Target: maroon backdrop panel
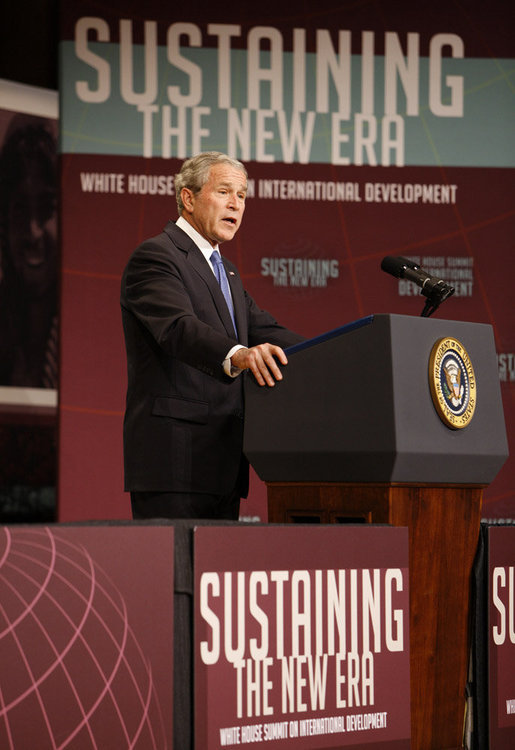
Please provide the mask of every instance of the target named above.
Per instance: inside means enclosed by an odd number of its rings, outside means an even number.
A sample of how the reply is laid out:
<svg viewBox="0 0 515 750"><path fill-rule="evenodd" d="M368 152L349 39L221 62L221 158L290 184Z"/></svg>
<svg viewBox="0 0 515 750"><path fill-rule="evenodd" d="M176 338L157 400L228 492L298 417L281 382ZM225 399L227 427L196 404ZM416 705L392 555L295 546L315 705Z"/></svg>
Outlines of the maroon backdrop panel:
<svg viewBox="0 0 515 750"><path fill-rule="evenodd" d="M194 532L195 608L195 748L201 750L248 744L284 748L406 748L410 747L408 555L408 530L382 527L326 527L274 526L231 528L201 527Z"/></svg>
<svg viewBox="0 0 515 750"><path fill-rule="evenodd" d="M489 584L488 589L490 593L488 607L489 691L489 727L490 747L499 750L509 750L515 746L515 526L493 526L488 529L488 552Z"/></svg>
<svg viewBox="0 0 515 750"><path fill-rule="evenodd" d="M0 747L51 749L70 746L77 750L130 747L142 750L173 748L173 592L174 536L172 527L53 527L0 527Z"/></svg>
<svg viewBox="0 0 515 750"><path fill-rule="evenodd" d="M328 0L308 11L294 3L268 10L248 6L233 12L209 7L175 8L155 0L137 18L130 5L120 0L102 9L86 0L62 9L62 349L61 354L59 519L128 518L129 502L123 491L121 440L126 379L122 329L118 302L120 276L131 252L145 238L159 233L167 220L177 218L172 178L182 163L173 136L170 158L159 155L167 86L177 86L184 95L193 79L175 69L163 52L157 63L158 87L145 104L156 108L150 159L143 156L142 114L120 95L120 67L125 66L126 99L153 87L142 81L146 66L132 45L120 56L120 38L127 39L129 19L133 46L146 40L148 50L155 26L157 45L164 51L169 28L180 21L191 36L183 39L185 59L192 57L202 74L197 113L212 135L199 140L203 147L228 150L228 135L222 128L229 115L217 98L221 32L209 33L208 24L238 24L226 39L235 59L247 61L252 29L267 25L281 41L285 72L291 62L294 29L306 30L306 63L309 76L317 30L332 29L333 63L337 65L337 30L351 32L352 98L348 119L341 123L341 151L350 163L340 163L325 152L322 144L330 142L335 82L330 83L328 120L320 120L322 105L313 103L319 84L308 87L303 123L314 114L313 157L302 164L297 149L290 164L274 115L267 114L267 79L255 84L263 94L250 120L254 123L259 111L268 118L263 128L277 128L260 155L249 137L249 158L234 150L247 164L251 180L245 218L237 237L221 249L238 265L248 291L286 325L309 337L368 314L385 312L419 315L424 304L418 288L382 274L379 263L386 254L416 258L423 268L453 284L457 292L436 313L439 317L492 324L494 331L509 440L515 423L515 356L512 297L514 216L513 147L507 135L514 102L507 85L513 48L502 4L468 3L467 11L440 1L427 7L405 2L347 6ZM396 59L396 110L406 132L404 166L381 166L380 137L361 166L352 146L367 91L361 92L367 30L374 32L374 81L376 125L381 132L381 107L387 99L383 60L388 34L393 34L401 51ZM448 95L451 74L459 73L464 87L463 114L454 118L436 116L429 105L428 50L440 33L463 41L463 58L443 57L440 82ZM483 517L511 517L515 511L515 459L510 458L485 494ZM242 505L242 516L266 519L265 487L253 475L249 500ZM243 117L247 93L236 65L233 71L231 106ZM89 32L90 50L79 52L77 20L95 17L96 29ZM185 150L193 147L193 107L186 107ZM403 72L409 35L417 41L419 53ZM282 107L289 118L291 79L284 78ZM417 91L417 114L405 113L409 73L411 100ZM89 101L78 100L79 84L91 93ZM109 88L99 73L109 62Z"/></svg>
<svg viewBox="0 0 515 750"><path fill-rule="evenodd" d="M435 266L452 273L457 292L438 312L440 317L490 323L494 328L498 351L509 351L514 336L511 303L509 239L515 232L511 211L510 170L498 170L486 191L482 170L448 169L450 183L458 185L459 205L364 203L368 184L374 183L375 168L348 167L344 175L361 202L249 199L243 226L233 242L223 247L226 254L238 264L245 284L261 305L271 310L280 320L308 337L369 313L389 312L418 315L424 303L417 288L384 275L379 266L385 254L417 257L424 268ZM61 418L60 518L64 520L129 516L128 498L122 491L123 476L121 438L126 373L119 303L119 285L122 269L132 249L146 237L158 233L168 218L177 216L173 196L85 193L80 176L91 172L120 174L126 182L141 164L135 157L63 156L63 191L74 210L64 213L62 230L66 251L63 269L62 334ZM492 504L507 516L511 513L514 481L509 460L487 493L484 515ZM281 178L287 181L329 180L331 166L282 165ZM515 420L511 360L504 355L501 385L508 431ZM264 487L253 477L251 500L241 513L264 517ZM248 165L257 192L261 181L272 180L277 168L256 164ZM420 177L420 168L404 168L403 178L408 184ZM394 170L382 169L384 183L398 179ZM171 174L181 163L173 160L165 165ZM263 221L274 230L263 234ZM293 211L295 221L285 220Z"/></svg>

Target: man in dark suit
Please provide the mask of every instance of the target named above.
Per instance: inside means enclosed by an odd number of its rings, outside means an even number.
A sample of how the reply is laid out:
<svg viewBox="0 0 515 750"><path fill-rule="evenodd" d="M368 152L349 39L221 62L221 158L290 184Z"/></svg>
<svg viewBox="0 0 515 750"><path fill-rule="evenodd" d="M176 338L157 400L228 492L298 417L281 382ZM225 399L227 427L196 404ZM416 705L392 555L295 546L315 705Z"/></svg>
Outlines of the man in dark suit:
<svg viewBox="0 0 515 750"><path fill-rule="evenodd" d="M180 217L176 223L169 222L161 234L143 243L131 256L122 278L121 303L128 364L128 386L124 427L125 490L130 491L133 517L204 518L238 519L240 500L248 491L248 465L242 452L243 432L243 379L239 374L249 369L260 385L272 386L283 377L279 366L288 364L282 348L301 341L302 337L279 325L269 313L260 309L244 289L236 267L224 258L221 264L218 245L233 238L243 219L248 173L240 162L217 152L207 152L186 161L174 181Z"/></svg>

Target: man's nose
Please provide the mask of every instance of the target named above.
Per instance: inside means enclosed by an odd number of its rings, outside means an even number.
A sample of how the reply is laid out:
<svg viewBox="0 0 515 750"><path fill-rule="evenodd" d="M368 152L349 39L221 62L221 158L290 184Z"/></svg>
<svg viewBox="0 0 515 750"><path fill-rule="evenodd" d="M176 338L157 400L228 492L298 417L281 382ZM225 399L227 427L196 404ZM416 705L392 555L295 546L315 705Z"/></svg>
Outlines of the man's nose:
<svg viewBox="0 0 515 750"><path fill-rule="evenodd" d="M229 206L230 208L234 208L236 210L240 209L243 202L237 193L229 193Z"/></svg>

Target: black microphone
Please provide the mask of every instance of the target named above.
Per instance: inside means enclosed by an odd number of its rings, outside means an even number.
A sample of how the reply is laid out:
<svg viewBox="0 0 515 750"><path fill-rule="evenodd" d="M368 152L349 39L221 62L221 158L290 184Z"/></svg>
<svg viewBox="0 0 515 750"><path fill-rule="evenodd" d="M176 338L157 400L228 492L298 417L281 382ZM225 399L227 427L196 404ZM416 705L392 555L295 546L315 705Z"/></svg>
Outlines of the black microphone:
<svg viewBox="0 0 515 750"><path fill-rule="evenodd" d="M421 294L429 298L433 303L438 305L446 299L454 294L455 289L442 280L430 275L414 262L403 257L386 256L381 263L382 270L398 278L403 278L413 282L421 288Z"/></svg>

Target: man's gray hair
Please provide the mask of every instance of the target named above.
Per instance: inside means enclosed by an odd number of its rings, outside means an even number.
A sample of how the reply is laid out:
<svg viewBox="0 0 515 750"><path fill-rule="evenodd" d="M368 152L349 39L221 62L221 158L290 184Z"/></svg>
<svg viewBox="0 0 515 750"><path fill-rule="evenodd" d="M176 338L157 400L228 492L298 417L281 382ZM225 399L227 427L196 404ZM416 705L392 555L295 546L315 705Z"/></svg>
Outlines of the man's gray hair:
<svg viewBox="0 0 515 750"><path fill-rule="evenodd" d="M246 178L249 176L244 165L239 161L221 152L211 151L199 154L186 160L183 164L179 173L175 175L175 189L178 212L181 216L184 206L181 196L181 192L183 188L189 188L194 194L198 193L209 178L209 170L214 166L218 164L227 164L243 172Z"/></svg>

